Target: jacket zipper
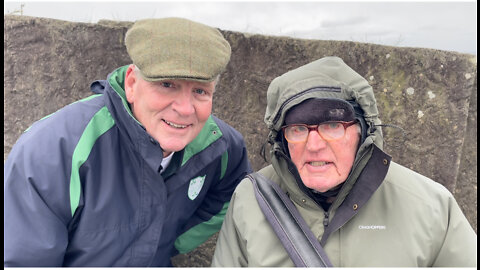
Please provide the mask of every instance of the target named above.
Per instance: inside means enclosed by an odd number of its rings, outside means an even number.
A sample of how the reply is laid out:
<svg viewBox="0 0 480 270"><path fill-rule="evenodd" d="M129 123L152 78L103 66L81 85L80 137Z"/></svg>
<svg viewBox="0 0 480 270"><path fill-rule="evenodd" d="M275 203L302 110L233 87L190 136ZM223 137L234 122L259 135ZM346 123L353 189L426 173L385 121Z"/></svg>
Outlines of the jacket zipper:
<svg viewBox="0 0 480 270"><path fill-rule="evenodd" d="M329 223L329 212L327 211L325 212L324 213L324 218L323 223L324 227L328 227Z"/></svg>
<svg viewBox="0 0 480 270"><path fill-rule="evenodd" d="M333 92L341 92L341 88L337 87L330 87L323 86L319 87L316 87L308 89L294 95L289 98L283 103L282 104L277 112L277 113L272 122L275 125L282 112L284 107L293 100L301 96L309 93L318 91Z"/></svg>

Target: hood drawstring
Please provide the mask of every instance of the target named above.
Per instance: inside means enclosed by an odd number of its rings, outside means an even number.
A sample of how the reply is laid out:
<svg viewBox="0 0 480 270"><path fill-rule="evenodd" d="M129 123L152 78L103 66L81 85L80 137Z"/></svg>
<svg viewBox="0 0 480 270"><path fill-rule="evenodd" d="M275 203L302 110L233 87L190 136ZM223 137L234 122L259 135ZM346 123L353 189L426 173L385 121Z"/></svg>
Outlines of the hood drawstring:
<svg viewBox="0 0 480 270"><path fill-rule="evenodd" d="M369 124L370 129L369 127L369 133L372 134L377 130L376 127L378 125L375 125L374 121L370 121Z"/></svg>

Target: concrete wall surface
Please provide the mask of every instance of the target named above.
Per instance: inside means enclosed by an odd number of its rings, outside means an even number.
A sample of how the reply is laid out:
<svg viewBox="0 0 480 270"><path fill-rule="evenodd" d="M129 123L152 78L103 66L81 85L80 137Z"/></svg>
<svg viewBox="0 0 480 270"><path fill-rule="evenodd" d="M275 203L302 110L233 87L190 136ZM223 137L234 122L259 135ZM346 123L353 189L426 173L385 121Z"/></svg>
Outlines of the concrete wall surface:
<svg viewBox="0 0 480 270"><path fill-rule="evenodd" d="M475 231L477 227L477 59L475 55L429 49L395 47L345 41L306 40L257 35L221 30L232 46L232 57L226 71L222 76L215 94L213 113L233 126L244 135L253 167L257 170L268 164L258 155L268 132L263 121L266 104L266 91L271 80L289 70L325 56L339 56L350 66L370 82L374 89L382 122L402 127L406 131L407 137L396 129L384 127L385 151L393 156L394 161L414 170L444 185L453 193ZM18 16L4 15L4 161L20 134L35 121L74 101L91 95L89 88L91 81L104 78L116 68L131 62L124 46L124 34L132 22L102 21L96 24L67 22L58 20ZM215 236L191 253L174 257L174 266L208 266L214 249Z"/></svg>

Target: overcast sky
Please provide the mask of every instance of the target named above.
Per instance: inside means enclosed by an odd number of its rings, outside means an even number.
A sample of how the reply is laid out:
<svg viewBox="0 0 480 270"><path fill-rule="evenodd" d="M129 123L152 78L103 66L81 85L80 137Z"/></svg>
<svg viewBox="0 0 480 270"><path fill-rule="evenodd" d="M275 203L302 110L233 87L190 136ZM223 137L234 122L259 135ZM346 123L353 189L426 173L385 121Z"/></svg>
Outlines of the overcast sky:
<svg viewBox="0 0 480 270"><path fill-rule="evenodd" d="M71 21L95 23L102 19L126 21L134 21L141 18L184 17L225 30L301 38L327 40L343 40L373 43L385 45L428 48L477 54L477 1L427 2L362 2L358 1L348 2L327 2L323 1L293 2L277 1L257 2L248 1L244 2L221 1L209 2L198 1L188 2L167 2L163 1L147 2L96 2L90 1L64 2L60 1L52 2L36 1L32 2L14 1L5 1L4 6L4 13L41 17L45 17Z"/></svg>

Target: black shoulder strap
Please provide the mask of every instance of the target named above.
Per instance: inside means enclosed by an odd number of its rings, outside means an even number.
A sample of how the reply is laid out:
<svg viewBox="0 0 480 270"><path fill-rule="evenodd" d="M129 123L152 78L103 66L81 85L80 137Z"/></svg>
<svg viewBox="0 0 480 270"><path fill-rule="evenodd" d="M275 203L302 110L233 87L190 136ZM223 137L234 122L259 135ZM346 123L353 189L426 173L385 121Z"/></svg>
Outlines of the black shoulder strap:
<svg viewBox="0 0 480 270"><path fill-rule="evenodd" d="M316 238L296 208L287 196L277 184L258 173L253 173L246 176L251 180L254 187L256 197L261 209L273 228L278 237L281 241L290 257L297 267L330 267L334 266L330 262L325 252Z"/></svg>

